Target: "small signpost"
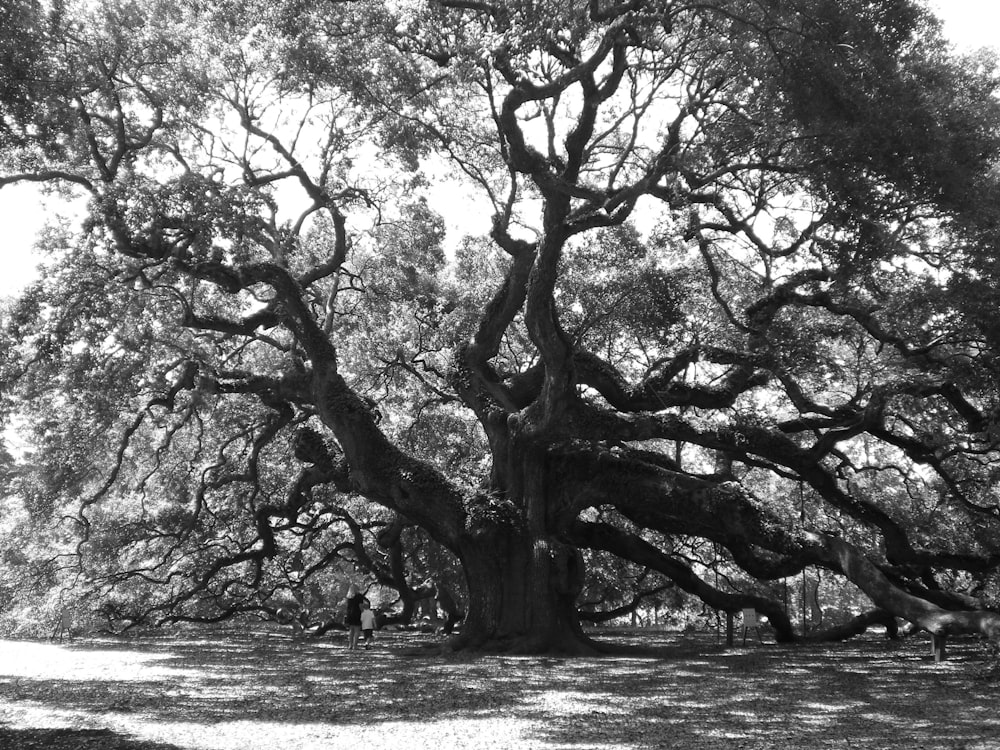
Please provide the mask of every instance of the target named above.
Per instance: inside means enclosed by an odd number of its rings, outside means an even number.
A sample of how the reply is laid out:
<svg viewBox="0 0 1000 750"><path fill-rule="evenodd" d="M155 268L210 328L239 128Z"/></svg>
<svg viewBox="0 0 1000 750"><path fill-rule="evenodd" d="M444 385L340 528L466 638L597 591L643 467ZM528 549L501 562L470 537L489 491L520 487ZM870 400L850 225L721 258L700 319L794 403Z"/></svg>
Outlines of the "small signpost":
<svg viewBox="0 0 1000 750"><path fill-rule="evenodd" d="M55 627L50 640L57 640L61 643L66 636L72 638L73 618L73 612L69 606L64 606L59 612Z"/></svg>
<svg viewBox="0 0 1000 750"><path fill-rule="evenodd" d="M743 644L745 647L748 630L752 628L756 631L758 640L763 643L755 608L743 608L742 612L743 622Z"/></svg>

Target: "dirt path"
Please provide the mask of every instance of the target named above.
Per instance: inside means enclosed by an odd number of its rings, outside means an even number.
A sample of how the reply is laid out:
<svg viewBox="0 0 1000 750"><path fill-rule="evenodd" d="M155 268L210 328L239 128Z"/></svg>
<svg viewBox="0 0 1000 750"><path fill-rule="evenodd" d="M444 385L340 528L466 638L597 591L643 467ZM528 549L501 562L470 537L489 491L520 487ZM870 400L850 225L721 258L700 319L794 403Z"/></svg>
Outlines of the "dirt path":
<svg viewBox="0 0 1000 750"><path fill-rule="evenodd" d="M62 750L329 750L339 748L535 748L542 750L785 748L1000 750L1000 682L982 678L984 654L974 642L952 647L950 660L937 665L930 659L927 641L915 639L898 646L875 640L839 645L781 648L771 645L720 651L713 639L683 640L660 634L665 656L571 660L502 656L469 657L413 651L429 637L386 636L374 651L346 652L339 641L294 641L280 634L243 635L208 633L155 638L87 640L61 646L29 642L0 642L0 748Z"/></svg>

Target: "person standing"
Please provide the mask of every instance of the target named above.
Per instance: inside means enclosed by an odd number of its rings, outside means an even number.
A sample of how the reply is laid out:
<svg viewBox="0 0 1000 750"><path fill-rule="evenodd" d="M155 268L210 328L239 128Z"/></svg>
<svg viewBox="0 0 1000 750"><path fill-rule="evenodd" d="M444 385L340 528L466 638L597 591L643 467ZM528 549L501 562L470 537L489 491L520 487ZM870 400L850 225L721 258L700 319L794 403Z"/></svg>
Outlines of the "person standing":
<svg viewBox="0 0 1000 750"><path fill-rule="evenodd" d="M376 625L375 616L370 607L370 603L367 598L363 601L361 613L361 629L364 639L366 651L370 649L374 639L373 633Z"/></svg>
<svg viewBox="0 0 1000 750"><path fill-rule="evenodd" d="M345 623L348 629L348 646L349 650L357 650L358 644L361 632L361 622L362 604L364 600L363 596L358 590L356 585L352 583L349 587L346 599L346 612Z"/></svg>

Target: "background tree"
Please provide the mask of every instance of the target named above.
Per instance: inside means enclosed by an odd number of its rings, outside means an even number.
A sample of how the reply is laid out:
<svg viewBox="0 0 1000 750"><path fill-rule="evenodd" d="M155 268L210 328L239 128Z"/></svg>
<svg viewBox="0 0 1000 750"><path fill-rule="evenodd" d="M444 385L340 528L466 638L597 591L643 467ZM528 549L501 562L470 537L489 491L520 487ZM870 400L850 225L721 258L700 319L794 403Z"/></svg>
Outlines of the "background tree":
<svg viewBox="0 0 1000 750"><path fill-rule="evenodd" d="M457 644L536 650L593 648L580 628L577 603L587 575L581 550L598 550L663 576L720 610L753 606L770 617L781 640L797 637L772 589L723 589L706 579L706 549L747 581L777 581L810 567L846 577L873 600L876 618L901 617L935 633L974 632L1000 637L1000 616L983 608L997 565L995 326L967 291L995 296L998 116L992 60L949 56L932 15L911 0L671 2L303 3L90 3L53 17L41 58L53 76L32 81L22 141L5 150L1 185L27 180L69 184L89 200L83 232L51 239L52 277L22 298L9 314L4 379L7 411L45 415L30 426L58 485L51 508L76 506L74 564L116 589L100 555L123 549L128 578L148 583L152 611L164 619L194 616L205 599L244 602L274 589L274 572L314 523L334 524L340 495L387 509L454 555L465 574L467 614ZM434 180L489 207L482 233L449 253L441 222L422 195ZM142 534L121 537L123 513Z"/></svg>

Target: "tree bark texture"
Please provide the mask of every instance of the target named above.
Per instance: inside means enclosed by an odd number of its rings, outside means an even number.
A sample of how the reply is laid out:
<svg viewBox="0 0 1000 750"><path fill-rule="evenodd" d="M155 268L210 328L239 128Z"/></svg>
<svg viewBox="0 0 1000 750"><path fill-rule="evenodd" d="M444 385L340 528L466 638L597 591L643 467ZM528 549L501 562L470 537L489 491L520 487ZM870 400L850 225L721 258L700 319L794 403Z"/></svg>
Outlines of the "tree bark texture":
<svg viewBox="0 0 1000 750"><path fill-rule="evenodd" d="M542 536L530 537L518 529L493 526L469 535L462 543L459 553L466 575L468 591L468 611L456 645L516 652L552 652L574 654L593 653L596 647L583 632L576 611L576 599L581 587L583 571L578 550Z"/></svg>

